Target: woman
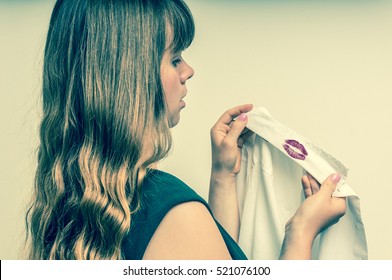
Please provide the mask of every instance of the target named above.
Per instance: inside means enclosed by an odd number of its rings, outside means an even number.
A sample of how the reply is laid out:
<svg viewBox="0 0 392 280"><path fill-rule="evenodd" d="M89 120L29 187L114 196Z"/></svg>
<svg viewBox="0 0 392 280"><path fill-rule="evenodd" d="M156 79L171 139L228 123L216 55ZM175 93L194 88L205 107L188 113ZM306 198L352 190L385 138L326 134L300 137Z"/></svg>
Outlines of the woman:
<svg viewBox="0 0 392 280"><path fill-rule="evenodd" d="M193 69L182 59L181 52L191 44L194 36L194 25L192 16L186 5L180 0L57 0L52 14L45 49L43 76L43 116L40 129L40 143L33 201L27 215L29 258L38 259L239 259L246 258L237 244L239 221L235 184L241 158L240 148L250 133L245 130L247 119L246 113L252 109L252 105L242 105L226 111L211 130L212 148L212 166L209 205L186 185L172 175L154 169L155 164L166 156L171 146L170 129L180 121L180 111L185 107L186 81L194 75ZM337 221L345 210L345 200L330 197L340 176L330 177L324 183L318 193L319 185L310 177L303 177L303 183L308 197L287 225L281 258L309 258L313 240L322 229Z"/></svg>

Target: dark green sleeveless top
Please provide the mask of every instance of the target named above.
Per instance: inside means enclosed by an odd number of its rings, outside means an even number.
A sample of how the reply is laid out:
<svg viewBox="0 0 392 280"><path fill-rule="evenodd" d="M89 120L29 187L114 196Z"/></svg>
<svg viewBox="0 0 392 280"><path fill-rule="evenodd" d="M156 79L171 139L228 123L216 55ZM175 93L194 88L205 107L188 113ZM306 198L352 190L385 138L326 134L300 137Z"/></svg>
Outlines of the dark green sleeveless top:
<svg viewBox="0 0 392 280"><path fill-rule="evenodd" d="M122 250L124 259L138 260L142 259L146 249L155 231L166 214L175 206L179 204L192 201L196 201L204 204L211 213L211 211L206 201L179 179L165 172L157 170L149 170L141 186L141 209L133 215L132 218L130 230L123 243ZM219 223L214 219L220 232L225 242L232 259L247 259L245 255L237 244Z"/></svg>

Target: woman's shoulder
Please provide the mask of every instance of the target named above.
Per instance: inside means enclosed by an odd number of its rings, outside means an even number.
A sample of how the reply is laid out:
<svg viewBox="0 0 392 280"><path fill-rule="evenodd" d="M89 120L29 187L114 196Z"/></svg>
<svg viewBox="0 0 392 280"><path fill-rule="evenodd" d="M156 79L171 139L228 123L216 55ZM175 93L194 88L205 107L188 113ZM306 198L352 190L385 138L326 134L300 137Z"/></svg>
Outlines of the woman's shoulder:
<svg viewBox="0 0 392 280"><path fill-rule="evenodd" d="M157 170L149 170L144 179L141 189L140 212L134 216L134 229L138 228L138 234L148 238L148 243L143 246L143 254L138 256L147 259L222 259L231 258L228 250L207 204L198 194L182 181L176 177L168 173Z"/></svg>
<svg viewBox="0 0 392 280"><path fill-rule="evenodd" d="M198 258L209 259L222 259L229 258L246 259L240 248L224 229L214 220L207 202L186 184L175 176L159 170L149 170L144 178L140 191L140 209L132 215L130 231L123 243L123 257L127 259L158 258L158 259L175 258L194 259Z"/></svg>
<svg viewBox="0 0 392 280"><path fill-rule="evenodd" d="M188 202L177 205L168 211L156 230L153 235L149 243L143 256L143 259L183 259L187 260L194 259L230 259L231 257L222 235L213 218L205 206L198 202Z"/></svg>
<svg viewBox="0 0 392 280"><path fill-rule="evenodd" d="M140 187L139 196L139 209L132 215L130 231L123 245L124 251L124 257L128 259L141 259L154 233L167 213L178 205L183 205L189 202L197 202L210 211L207 202L186 184L175 176L160 170L150 169L146 174Z"/></svg>

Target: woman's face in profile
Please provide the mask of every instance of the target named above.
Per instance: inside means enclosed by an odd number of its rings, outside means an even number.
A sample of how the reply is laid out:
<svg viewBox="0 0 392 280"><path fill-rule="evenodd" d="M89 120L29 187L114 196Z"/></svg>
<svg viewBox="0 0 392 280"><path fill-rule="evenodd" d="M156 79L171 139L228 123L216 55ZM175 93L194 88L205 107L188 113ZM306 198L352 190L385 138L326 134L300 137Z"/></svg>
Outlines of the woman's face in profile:
<svg viewBox="0 0 392 280"><path fill-rule="evenodd" d="M181 56L181 52L174 53L169 49L164 52L160 69L161 75L161 79L165 96L166 102L167 107L169 112L169 123L171 128L177 125L180 119L180 111L187 105L183 99L187 95L186 81L192 77L194 73L193 68L186 63Z"/></svg>

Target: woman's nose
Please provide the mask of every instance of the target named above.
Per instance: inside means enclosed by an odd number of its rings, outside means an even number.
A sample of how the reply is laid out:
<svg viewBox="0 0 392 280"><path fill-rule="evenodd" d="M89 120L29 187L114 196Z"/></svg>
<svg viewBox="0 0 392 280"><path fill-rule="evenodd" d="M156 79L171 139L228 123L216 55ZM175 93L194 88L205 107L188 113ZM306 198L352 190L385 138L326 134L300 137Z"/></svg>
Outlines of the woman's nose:
<svg viewBox="0 0 392 280"><path fill-rule="evenodd" d="M184 83L189 79L193 77L194 73L194 69L188 64L184 61L184 67L183 71L181 75L181 82Z"/></svg>

